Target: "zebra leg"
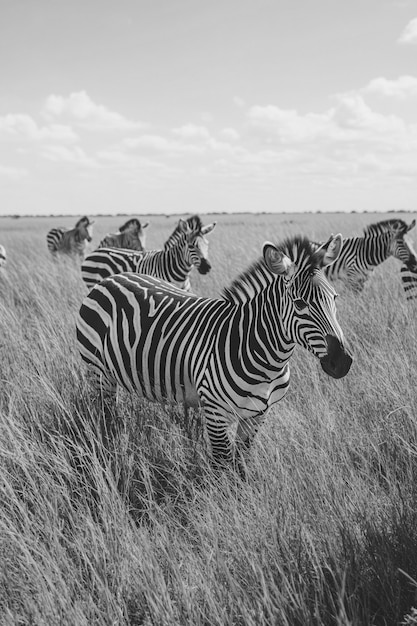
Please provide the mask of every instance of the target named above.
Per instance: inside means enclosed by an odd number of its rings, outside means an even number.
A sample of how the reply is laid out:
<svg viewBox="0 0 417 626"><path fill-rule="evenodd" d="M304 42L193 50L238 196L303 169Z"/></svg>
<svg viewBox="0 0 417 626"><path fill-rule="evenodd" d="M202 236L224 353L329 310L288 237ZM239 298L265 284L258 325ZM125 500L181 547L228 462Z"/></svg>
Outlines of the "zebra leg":
<svg viewBox="0 0 417 626"><path fill-rule="evenodd" d="M264 420L264 416L258 416L260 417L242 418L239 419L236 433L236 457L235 461L236 467L240 474L245 480L246 476L246 460L252 444L261 424Z"/></svg>
<svg viewBox="0 0 417 626"><path fill-rule="evenodd" d="M365 271L360 269L356 267L350 267L347 273L347 281L350 288L354 291L359 292L363 291L365 284L369 278L370 272Z"/></svg>
<svg viewBox="0 0 417 626"><path fill-rule="evenodd" d="M92 390L92 400L95 408L98 414L99 423L103 442L108 444L114 437L116 433L116 427L117 423L116 414L116 400L117 386L116 381L102 372L95 369L88 369L88 378L91 384Z"/></svg>
<svg viewBox="0 0 417 626"><path fill-rule="evenodd" d="M228 420L223 417L220 417L218 413L205 407L205 411L206 427L211 446L214 464L221 467L225 467L231 464L233 460L232 443L227 430L229 425Z"/></svg>

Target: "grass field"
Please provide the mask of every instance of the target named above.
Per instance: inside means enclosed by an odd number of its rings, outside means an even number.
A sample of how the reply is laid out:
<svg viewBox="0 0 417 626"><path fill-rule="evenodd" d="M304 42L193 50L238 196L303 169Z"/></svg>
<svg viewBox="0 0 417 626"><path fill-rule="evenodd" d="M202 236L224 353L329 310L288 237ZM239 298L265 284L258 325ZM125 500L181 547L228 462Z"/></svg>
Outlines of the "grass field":
<svg viewBox="0 0 417 626"><path fill-rule="evenodd" d="M201 424L181 424L181 411L162 409L121 392L118 404L122 427L111 454L101 446L81 362L75 346L74 319L86 291L77 265L69 260L53 263L46 250L46 232L55 225L73 226L75 218L1 218L0 241L7 248L8 264L0 279L0 625L248 625L252 626L365 625L417 624L417 359L417 302L406 302L399 279L399 262L390 259L377 270L363 292L354 298L339 284L338 317L355 358L349 376L338 381L326 377L315 358L298 347L293 360L290 392L271 412L252 449L246 483L229 470L220 475L213 473ZM338 231L347 236L361 233L364 226L391 216L370 214L264 215L203 215L203 223L218 222L210 238L211 273L203 277L193 272L192 283L196 293L214 296L257 257L265 240L277 242L293 233L320 240ZM159 248L172 231L178 218L150 215L146 248ZM97 217L93 243L125 221L124 217Z"/></svg>

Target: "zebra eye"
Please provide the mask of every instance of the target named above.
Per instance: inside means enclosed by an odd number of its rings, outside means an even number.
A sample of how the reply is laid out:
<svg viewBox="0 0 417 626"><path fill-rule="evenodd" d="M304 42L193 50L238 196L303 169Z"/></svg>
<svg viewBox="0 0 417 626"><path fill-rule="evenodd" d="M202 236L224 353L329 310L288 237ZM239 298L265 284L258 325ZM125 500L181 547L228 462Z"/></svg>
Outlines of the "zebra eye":
<svg viewBox="0 0 417 626"><path fill-rule="evenodd" d="M304 310L308 309L308 305L305 300L301 299L303 298L298 298L293 300L293 302L296 309L299 312L306 311Z"/></svg>

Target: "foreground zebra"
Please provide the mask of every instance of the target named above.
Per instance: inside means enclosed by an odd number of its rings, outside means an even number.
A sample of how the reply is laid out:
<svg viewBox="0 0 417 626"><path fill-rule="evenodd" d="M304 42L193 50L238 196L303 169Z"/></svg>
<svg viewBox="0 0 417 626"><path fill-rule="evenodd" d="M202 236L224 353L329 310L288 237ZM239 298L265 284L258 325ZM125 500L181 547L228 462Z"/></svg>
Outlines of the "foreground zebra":
<svg viewBox="0 0 417 626"><path fill-rule="evenodd" d="M118 233L111 233L106 235L101 241L98 248L108 247L112 247L128 249L140 251L145 251L145 246L146 234L143 230L149 226L148 222L141 224L140 220L136 218L129 219L120 229Z"/></svg>
<svg viewBox="0 0 417 626"><path fill-rule="evenodd" d="M6 250L4 246L2 245L0 245L0 267L4 266L6 263Z"/></svg>
<svg viewBox="0 0 417 626"><path fill-rule="evenodd" d="M78 220L74 228L68 229L61 227L51 229L47 235L47 246L52 255L63 254L73 256L77 256L83 259L85 254L86 241L91 242L92 238L92 226L94 222L89 220L86 215Z"/></svg>
<svg viewBox="0 0 417 626"><path fill-rule="evenodd" d="M99 398L103 394L105 406L112 407L118 385L156 402L183 402L188 407L204 406L206 425L214 459L221 463L231 461L236 453L247 450L271 406L283 398L287 391L290 377L289 362L297 343L311 352L320 360L323 371L336 379L348 374L352 359L346 350L342 331L336 318L335 291L321 270L337 259L342 245L342 235L336 235L314 252L307 239L293 238L277 247L269 242L264 245L262 258L224 290L223 299L203 298L183 291L163 281L147 276L128 273L110 277L94 287L82 303L77 320L77 335L79 351L89 370ZM237 420L237 450L228 435L228 427Z"/></svg>
<svg viewBox="0 0 417 626"><path fill-rule="evenodd" d="M390 219L370 225L365 229L363 237L352 237L344 239L342 249L338 260L326 269L326 275L331 279L340 278L345 281L352 289L361 290L372 272L376 267L392 256L405 265L408 270L417 271L417 259L411 243L405 235L416 225L414 219L409 226L402 219Z"/></svg>
<svg viewBox="0 0 417 626"><path fill-rule="evenodd" d="M198 216L194 216L190 222L180 219L177 227L178 235L175 242L165 249L161 250L142 252L111 248L101 248L88 255L82 265L82 278L90 288L109 276L125 272L132 272L146 274L171 282L176 282L181 285L185 284L194 265L201 274L209 272L211 268L207 258L208 254L208 243L204 235L209 227L203 227L201 220ZM212 224L211 230L215 227Z"/></svg>

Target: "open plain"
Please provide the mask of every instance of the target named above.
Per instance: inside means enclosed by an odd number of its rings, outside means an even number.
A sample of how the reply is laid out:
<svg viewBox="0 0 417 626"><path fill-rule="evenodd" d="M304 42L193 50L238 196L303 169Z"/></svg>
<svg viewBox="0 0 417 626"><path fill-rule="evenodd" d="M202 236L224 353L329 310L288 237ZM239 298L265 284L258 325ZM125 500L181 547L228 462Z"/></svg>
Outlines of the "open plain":
<svg viewBox="0 0 417 626"><path fill-rule="evenodd" d="M46 232L54 226L73 226L77 217L0 218L0 243L7 249L7 265L0 272L0 624L89 625L95 624L244 626L372 625L417 624L417 353L417 301L407 302L400 281L400 263L392 258L378 268L361 293L354 295L338 283L338 317L355 359L349 374L342 380L328 379L313 356L297 347L291 367L292 375L289 395L272 410L253 445L245 483L230 470L220 475L212 470L200 418L184 424L181 411L144 403L121 391L119 399L120 434L111 455L104 450L94 421L84 369L76 349L74 320L86 291L77 263L65 258L54 263L46 248ZM411 222L414 214L203 214L203 223L218 222L209 239L212 271L203 277L193 271L191 281L196 294L214 297L261 254L263 241L277 242L297 233L319 241L338 231L345 236L360 235L366 225L395 216ZM146 249L161 248L180 216L151 216ZM96 217L91 251L107 232L117 230L128 217ZM417 228L409 236L416 242Z"/></svg>

